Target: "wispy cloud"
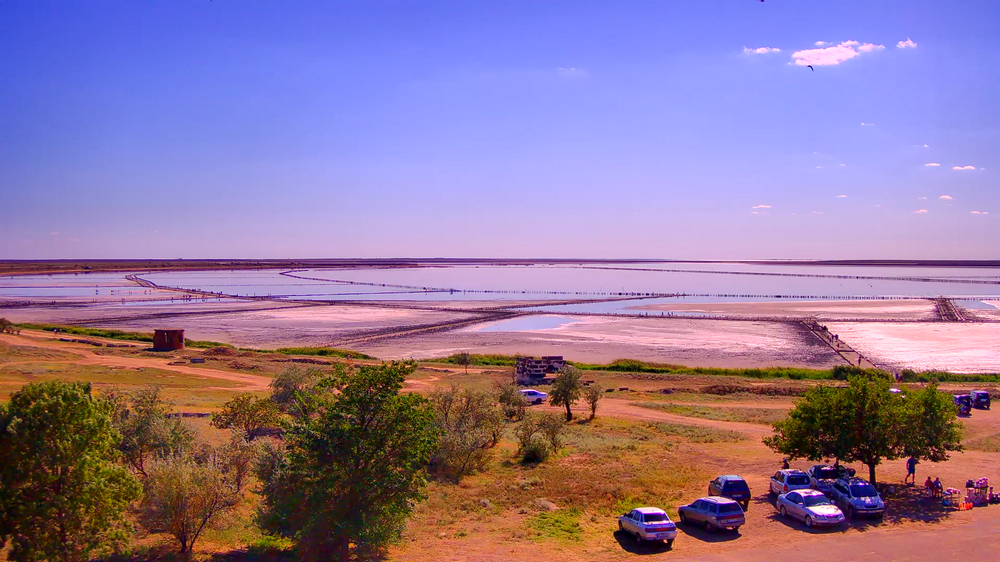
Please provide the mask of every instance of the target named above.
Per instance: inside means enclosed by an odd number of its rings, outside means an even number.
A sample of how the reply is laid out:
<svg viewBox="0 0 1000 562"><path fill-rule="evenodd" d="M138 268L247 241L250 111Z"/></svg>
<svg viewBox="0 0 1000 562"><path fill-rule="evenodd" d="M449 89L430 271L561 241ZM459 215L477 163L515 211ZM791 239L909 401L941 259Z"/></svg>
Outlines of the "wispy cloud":
<svg viewBox="0 0 1000 562"><path fill-rule="evenodd" d="M857 41L849 40L836 45L828 46L830 43L819 41L815 45L821 48L800 50L793 53L792 58L795 64L801 66L827 66L836 65L856 57L862 54L885 49L883 45L868 43L861 44Z"/></svg>
<svg viewBox="0 0 1000 562"><path fill-rule="evenodd" d="M922 147L925 148L929 148L929 145L927 144L923 144Z"/></svg>
<svg viewBox="0 0 1000 562"><path fill-rule="evenodd" d="M939 198L939 199L944 200L952 200L953 198L949 195L941 195Z"/></svg>
<svg viewBox="0 0 1000 562"><path fill-rule="evenodd" d="M861 122L861 126L874 126L874 123L871 123Z"/></svg>
<svg viewBox="0 0 1000 562"><path fill-rule="evenodd" d="M823 169L826 167L822 165L819 165L815 167L818 169Z"/></svg>
<svg viewBox="0 0 1000 562"><path fill-rule="evenodd" d="M933 163L927 163L923 166L928 167L939 167L940 165L940 163L936 163L932 162Z"/></svg>
<svg viewBox="0 0 1000 562"><path fill-rule="evenodd" d="M953 166L952 170L973 170L977 169L973 166L969 165L965 166Z"/></svg>
<svg viewBox="0 0 1000 562"><path fill-rule="evenodd" d="M925 214L929 212L928 210L924 209L920 209L916 211L915 210L915 214Z"/></svg>
<svg viewBox="0 0 1000 562"><path fill-rule="evenodd" d="M766 54L780 52L780 48L765 47L761 47L755 48L744 47L742 51L745 54Z"/></svg>
<svg viewBox="0 0 1000 562"><path fill-rule="evenodd" d="M849 197L845 194L840 194L842 195L837 195L836 198L845 198Z"/></svg>
<svg viewBox="0 0 1000 562"><path fill-rule="evenodd" d="M825 214L824 212L820 211L812 211L811 214L817 215L821 215Z"/></svg>
<svg viewBox="0 0 1000 562"><path fill-rule="evenodd" d="M585 71L575 67L557 67L556 72L559 76L568 77L583 77L586 75Z"/></svg>
<svg viewBox="0 0 1000 562"><path fill-rule="evenodd" d="M912 48L916 48L918 43L913 42L909 37L904 41L899 41L896 46L901 49Z"/></svg>
<svg viewBox="0 0 1000 562"><path fill-rule="evenodd" d="M847 165L843 163L839 164L840 167L846 167Z"/></svg>
<svg viewBox="0 0 1000 562"><path fill-rule="evenodd" d="M761 204L751 207L751 209L770 209L771 205L764 204Z"/></svg>
<svg viewBox="0 0 1000 562"><path fill-rule="evenodd" d="M977 211L973 210L975 211L971 211L971 214L976 215L988 215L989 213L985 211Z"/></svg>
<svg viewBox="0 0 1000 562"><path fill-rule="evenodd" d="M928 198L924 196L920 196L916 198L919 200L927 200Z"/></svg>

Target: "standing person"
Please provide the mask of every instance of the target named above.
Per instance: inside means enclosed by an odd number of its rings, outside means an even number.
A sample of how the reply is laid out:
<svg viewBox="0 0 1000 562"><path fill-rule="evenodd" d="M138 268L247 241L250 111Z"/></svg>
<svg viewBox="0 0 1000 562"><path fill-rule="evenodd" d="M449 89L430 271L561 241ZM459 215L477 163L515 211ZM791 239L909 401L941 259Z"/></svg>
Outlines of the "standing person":
<svg viewBox="0 0 1000 562"><path fill-rule="evenodd" d="M915 457L911 456L906 460L907 475L904 479L904 483L911 481L912 484L915 485L915 469L918 462Z"/></svg>

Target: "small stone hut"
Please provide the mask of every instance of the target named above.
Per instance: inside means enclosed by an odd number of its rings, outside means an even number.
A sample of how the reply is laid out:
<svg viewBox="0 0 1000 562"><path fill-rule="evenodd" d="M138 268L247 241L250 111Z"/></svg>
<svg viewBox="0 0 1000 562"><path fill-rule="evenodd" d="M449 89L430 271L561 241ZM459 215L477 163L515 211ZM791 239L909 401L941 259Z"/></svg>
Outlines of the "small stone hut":
<svg viewBox="0 0 1000 562"><path fill-rule="evenodd" d="M184 348L184 330L175 328L154 329L153 351L166 351L179 350Z"/></svg>

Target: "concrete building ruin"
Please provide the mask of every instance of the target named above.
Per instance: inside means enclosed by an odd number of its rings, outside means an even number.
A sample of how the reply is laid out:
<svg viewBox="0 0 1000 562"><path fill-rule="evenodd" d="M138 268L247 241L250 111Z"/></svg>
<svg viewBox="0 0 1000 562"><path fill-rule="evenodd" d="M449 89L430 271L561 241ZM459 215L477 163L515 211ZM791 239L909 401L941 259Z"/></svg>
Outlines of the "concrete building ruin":
<svg viewBox="0 0 1000 562"><path fill-rule="evenodd" d="M518 383L523 385L536 384L543 382L548 376L556 373L562 369L567 363L562 356L542 356L541 358L529 357L518 357L516 360L516 379Z"/></svg>
<svg viewBox="0 0 1000 562"><path fill-rule="evenodd" d="M175 328L163 328L154 330L153 351L169 351L184 349L184 330Z"/></svg>

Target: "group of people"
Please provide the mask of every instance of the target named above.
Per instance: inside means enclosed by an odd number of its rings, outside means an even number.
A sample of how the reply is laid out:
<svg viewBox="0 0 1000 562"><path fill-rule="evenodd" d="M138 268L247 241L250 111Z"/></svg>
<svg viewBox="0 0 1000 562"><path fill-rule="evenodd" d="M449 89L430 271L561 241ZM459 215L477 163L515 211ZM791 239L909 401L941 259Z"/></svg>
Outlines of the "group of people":
<svg viewBox="0 0 1000 562"><path fill-rule="evenodd" d="M944 487L939 477L934 477L933 481L929 475L924 484L929 496L936 498L943 496ZM915 457L911 457L906 460L907 475L903 482L909 482L915 485L915 471L918 461Z"/></svg>

